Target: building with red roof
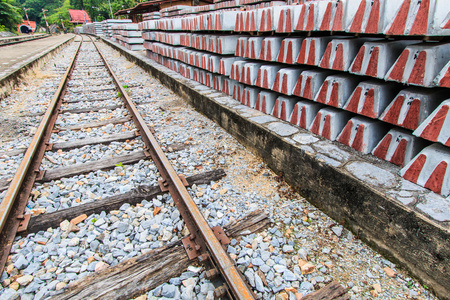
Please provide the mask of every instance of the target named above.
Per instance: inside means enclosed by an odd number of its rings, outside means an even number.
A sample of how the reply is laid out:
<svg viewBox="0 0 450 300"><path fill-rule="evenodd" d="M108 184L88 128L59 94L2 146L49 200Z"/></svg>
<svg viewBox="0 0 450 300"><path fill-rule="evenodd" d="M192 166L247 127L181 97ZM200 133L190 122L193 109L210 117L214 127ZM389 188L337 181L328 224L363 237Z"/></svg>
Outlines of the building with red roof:
<svg viewBox="0 0 450 300"><path fill-rule="evenodd" d="M91 20L89 16L86 11L82 10L79 10L69 9L70 21L71 23L76 24L80 24L91 23Z"/></svg>
<svg viewBox="0 0 450 300"><path fill-rule="evenodd" d="M28 33L35 32L36 28L36 22L34 21L30 21L24 20L22 23L18 24L18 32L23 33Z"/></svg>

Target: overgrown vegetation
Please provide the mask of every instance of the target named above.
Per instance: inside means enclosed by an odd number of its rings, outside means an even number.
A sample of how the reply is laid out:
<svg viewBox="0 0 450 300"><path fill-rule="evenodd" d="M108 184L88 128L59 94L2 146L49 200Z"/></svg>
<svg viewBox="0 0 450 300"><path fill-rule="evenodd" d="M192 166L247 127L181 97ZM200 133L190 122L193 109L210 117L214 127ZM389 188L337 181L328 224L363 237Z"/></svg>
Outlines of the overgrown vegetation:
<svg viewBox="0 0 450 300"><path fill-rule="evenodd" d="M21 9L18 5L15 0L0 0L0 31L6 31L17 32L17 25L21 23L22 17Z"/></svg>
<svg viewBox="0 0 450 300"><path fill-rule="evenodd" d="M68 9L83 9L88 13L92 21L101 21L110 18L111 13L108 0L0 0L0 31L6 31L17 32L17 25L26 19L24 8L28 9L27 12L30 21L36 21L38 26L45 27L44 15L42 9L47 10L45 13L49 25L54 24L61 26L61 19L65 27L70 29L74 26L70 22ZM134 6L140 1L136 0L110 0L111 4L111 11L114 13L119 10L129 8Z"/></svg>

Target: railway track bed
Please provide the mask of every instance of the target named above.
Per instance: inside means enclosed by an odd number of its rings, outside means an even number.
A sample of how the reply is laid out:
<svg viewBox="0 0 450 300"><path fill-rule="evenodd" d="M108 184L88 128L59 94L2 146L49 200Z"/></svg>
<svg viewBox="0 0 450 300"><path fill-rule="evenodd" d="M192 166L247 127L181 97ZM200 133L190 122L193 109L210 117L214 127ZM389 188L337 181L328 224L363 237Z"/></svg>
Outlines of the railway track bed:
<svg viewBox="0 0 450 300"><path fill-rule="evenodd" d="M25 299L42 299L52 295L54 299L119 298L141 298L161 297L180 299L212 299L218 284L207 276L208 269L188 259L180 239L189 235L187 226L173 196L157 182L164 177L150 155L146 140L121 102L122 92L110 89L112 85L108 78L102 86L99 79L107 75L101 70L101 59L92 58L95 49L92 43L85 42L81 51L91 52L85 59L80 53L81 68L73 72L74 83L69 83L63 105L57 119L41 164L35 185L30 190L26 211L32 213L26 230L14 239L2 276L3 291L0 296L13 298L19 295ZM210 227L221 226L232 240L225 250L256 295L261 298L296 299L320 298L314 291L326 294L326 299L369 298L376 294L383 299L415 297L435 299L430 293L368 247L293 191L275 174L213 122L201 116L157 81L104 45L99 45L142 117L176 172L185 175L188 193L201 212ZM80 80L88 76L103 91L95 92ZM396 271L395 279L388 276L386 267ZM4 157L11 159L8 154L19 149L8 149ZM91 72L84 70L90 66L96 70Z"/></svg>

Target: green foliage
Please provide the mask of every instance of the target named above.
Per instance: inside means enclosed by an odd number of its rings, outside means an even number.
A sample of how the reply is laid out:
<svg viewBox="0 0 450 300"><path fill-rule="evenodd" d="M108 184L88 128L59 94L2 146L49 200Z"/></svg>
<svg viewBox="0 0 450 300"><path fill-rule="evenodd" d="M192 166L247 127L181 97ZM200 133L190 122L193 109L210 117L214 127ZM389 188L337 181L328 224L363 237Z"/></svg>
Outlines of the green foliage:
<svg viewBox="0 0 450 300"><path fill-rule="evenodd" d="M47 17L48 22L48 17L53 14L55 10L63 6L64 0L19 0L22 7L29 9L27 12L30 20L34 21L44 27L45 27L44 15L42 9L47 9L48 11L44 13ZM49 21L49 25L53 24Z"/></svg>
<svg viewBox="0 0 450 300"><path fill-rule="evenodd" d="M61 19L66 20L70 20L69 15L68 9L70 9L70 0L64 0L61 6L55 9L52 14L48 15L47 18L49 24L59 24L61 23Z"/></svg>
<svg viewBox="0 0 450 300"><path fill-rule="evenodd" d="M18 3L14 0L0 0L0 31L6 31L17 32L17 25L22 22L22 13Z"/></svg>
<svg viewBox="0 0 450 300"><path fill-rule="evenodd" d="M65 27L68 29L74 28L70 21L68 9L83 9L88 13L92 21L100 21L110 18L110 9L108 0L0 0L0 31L5 30L16 32L18 24L25 20L25 14L23 8L28 8L27 13L30 21L35 21L40 26L45 27L45 21L42 9L48 10L45 13L49 25L56 24L61 27L61 18ZM119 10L133 7L141 1L137 0L110 0L111 4L111 9L113 14Z"/></svg>
<svg viewBox="0 0 450 300"><path fill-rule="evenodd" d="M115 164L116 167L124 167L123 163L121 162L117 163L119 164Z"/></svg>
<svg viewBox="0 0 450 300"><path fill-rule="evenodd" d="M100 21L111 18L110 13L110 9L109 5L108 0L71 0L70 3L74 9L83 9L87 11L92 21ZM133 7L137 4L143 1L133 0L111 0L111 9L113 14L119 10Z"/></svg>

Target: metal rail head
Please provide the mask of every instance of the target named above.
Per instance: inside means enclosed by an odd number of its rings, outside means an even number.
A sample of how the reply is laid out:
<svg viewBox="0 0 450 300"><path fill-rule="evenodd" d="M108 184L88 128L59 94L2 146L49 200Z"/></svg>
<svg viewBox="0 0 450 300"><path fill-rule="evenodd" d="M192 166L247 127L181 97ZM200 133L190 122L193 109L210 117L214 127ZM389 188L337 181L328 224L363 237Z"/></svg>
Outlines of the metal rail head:
<svg viewBox="0 0 450 300"><path fill-rule="evenodd" d="M120 91L125 104L129 110L136 124L150 154L164 180L168 183L169 191L173 198L190 232L198 234L201 239L201 244L205 245L210 253L211 257L226 281L230 291L235 299L255 299L255 295L248 286L234 263L230 258L224 249L193 200L190 196L186 188L167 158L129 96L120 83L117 77L94 41L93 42L110 74L113 78L115 84Z"/></svg>

